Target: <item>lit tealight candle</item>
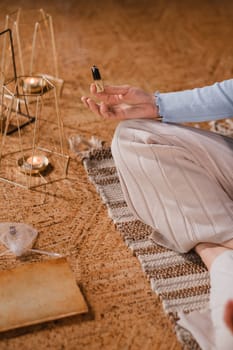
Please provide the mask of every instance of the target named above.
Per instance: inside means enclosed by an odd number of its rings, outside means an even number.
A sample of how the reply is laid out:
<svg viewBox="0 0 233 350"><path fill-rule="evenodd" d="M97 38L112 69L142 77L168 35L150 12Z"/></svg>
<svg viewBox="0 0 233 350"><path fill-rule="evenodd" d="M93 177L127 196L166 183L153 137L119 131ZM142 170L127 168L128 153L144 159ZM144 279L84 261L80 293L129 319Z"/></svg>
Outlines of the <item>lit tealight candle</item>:
<svg viewBox="0 0 233 350"><path fill-rule="evenodd" d="M47 85L46 81L41 77L26 77L22 79L22 86L24 91L30 93L39 93L43 92L44 89Z"/></svg>
<svg viewBox="0 0 233 350"><path fill-rule="evenodd" d="M18 164L21 171L27 174L37 174L45 170L47 167L49 163L48 159L46 156L42 155L34 155L25 158L21 158L18 160Z"/></svg>
<svg viewBox="0 0 233 350"><path fill-rule="evenodd" d="M33 169L41 169L44 165L44 156L35 155L35 156L28 157L26 161Z"/></svg>

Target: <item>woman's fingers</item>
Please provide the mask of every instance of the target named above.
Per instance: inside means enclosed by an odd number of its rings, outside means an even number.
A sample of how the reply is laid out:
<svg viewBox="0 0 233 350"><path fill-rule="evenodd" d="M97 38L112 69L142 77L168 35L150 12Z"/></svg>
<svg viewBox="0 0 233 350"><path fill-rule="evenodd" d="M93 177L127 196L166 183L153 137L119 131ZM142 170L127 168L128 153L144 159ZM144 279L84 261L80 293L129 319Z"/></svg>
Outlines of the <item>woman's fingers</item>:
<svg viewBox="0 0 233 350"><path fill-rule="evenodd" d="M96 94L97 93L97 89L95 84L93 82L90 86L90 91L92 94Z"/></svg>
<svg viewBox="0 0 233 350"><path fill-rule="evenodd" d="M81 100L86 107L89 108L89 106L87 102L88 97L83 96L82 95Z"/></svg>
<svg viewBox="0 0 233 350"><path fill-rule="evenodd" d="M90 92L94 94L98 94L96 95L101 96L108 94L113 95L117 94L116 95L122 94L123 95L127 93L130 87L129 85L118 85L120 86L106 85L104 87L104 91L102 92L97 93L97 91L96 87L94 83L93 82L90 86Z"/></svg>
<svg viewBox="0 0 233 350"><path fill-rule="evenodd" d="M110 106L114 106L120 104L125 103L129 105L150 104L151 106L155 106L155 99L154 94L150 94L139 88L128 86L130 85L110 86L105 86L103 92L97 93L97 90L95 84L91 84L90 89L91 93L99 100L105 103Z"/></svg>
<svg viewBox="0 0 233 350"><path fill-rule="evenodd" d="M123 96L127 93L130 87L131 86L126 85L118 86L104 86L104 91L102 92L97 93L97 90L95 85L93 82L90 87L90 91L94 96L107 104L112 105L114 105L122 102L122 100Z"/></svg>
<svg viewBox="0 0 233 350"><path fill-rule="evenodd" d="M111 118L115 117L115 114L112 109L103 102L101 102L100 105L100 114L105 118Z"/></svg>
<svg viewBox="0 0 233 350"><path fill-rule="evenodd" d="M107 85L105 86L104 87L104 92L102 92L102 94L104 93L113 95L117 94L115 95L121 95L119 94L123 95L127 93L130 87L129 85L121 85L117 86Z"/></svg>
<svg viewBox="0 0 233 350"><path fill-rule="evenodd" d="M88 97L83 96L82 98L81 96L81 100L85 106L91 110L94 113L105 118L111 118L115 117L115 115L114 111L111 110L109 106L108 106L103 102L102 102L99 104L98 105L95 101Z"/></svg>
<svg viewBox="0 0 233 350"><path fill-rule="evenodd" d="M89 107L92 112L96 114L100 115L100 108L98 104L90 98L88 98L87 101Z"/></svg>
<svg viewBox="0 0 233 350"><path fill-rule="evenodd" d="M100 108L99 106L95 101L88 97L83 96L82 98L81 96L81 100L86 107L90 109L90 110L96 114L100 115Z"/></svg>

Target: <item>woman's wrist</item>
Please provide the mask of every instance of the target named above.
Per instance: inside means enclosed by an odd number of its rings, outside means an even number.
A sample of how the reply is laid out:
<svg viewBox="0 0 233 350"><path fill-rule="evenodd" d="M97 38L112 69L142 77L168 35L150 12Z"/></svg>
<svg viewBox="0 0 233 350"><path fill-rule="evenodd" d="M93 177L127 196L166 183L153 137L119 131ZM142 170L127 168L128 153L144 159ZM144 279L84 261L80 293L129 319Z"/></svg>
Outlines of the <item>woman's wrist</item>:
<svg viewBox="0 0 233 350"><path fill-rule="evenodd" d="M160 115L158 102L157 99L157 95L153 93L152 96L154 111L155 116L156 120L158 120L162 121L162 116Z"/></svg>

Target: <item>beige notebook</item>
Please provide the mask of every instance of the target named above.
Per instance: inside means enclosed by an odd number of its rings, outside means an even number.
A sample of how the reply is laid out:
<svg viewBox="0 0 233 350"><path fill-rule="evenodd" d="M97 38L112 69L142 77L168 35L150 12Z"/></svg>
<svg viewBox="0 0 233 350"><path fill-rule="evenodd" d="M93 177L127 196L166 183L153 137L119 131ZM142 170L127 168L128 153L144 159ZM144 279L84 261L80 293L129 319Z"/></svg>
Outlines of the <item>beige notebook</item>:
<svg viewBox="0 0 233 350"><path fill-rule="evenodd" d="M78 286L77 285L73 274L66 260L67 259L52 259L47 261L27 264L13 269L0 271L0 331L4 331L24 326L30 325L77 314L87 312L88 308Z"/></svg>

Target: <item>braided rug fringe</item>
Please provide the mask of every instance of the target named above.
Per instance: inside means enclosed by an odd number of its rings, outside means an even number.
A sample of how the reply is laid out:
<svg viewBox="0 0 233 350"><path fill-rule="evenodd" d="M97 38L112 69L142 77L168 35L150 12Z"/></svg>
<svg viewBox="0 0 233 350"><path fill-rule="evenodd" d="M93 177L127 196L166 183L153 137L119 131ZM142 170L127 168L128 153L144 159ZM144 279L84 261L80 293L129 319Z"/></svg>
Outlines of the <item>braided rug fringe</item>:
<svg viewBox="0 0 233 350"><path fill-rule="evenodd" d="M233 137L233 120L229 118L226 118L226 119L214 121L209 122L210 130L214 132L219 133L226 136L231 137Z"/></svg>
<svg viewBox="0 0 233 350"><path fill-rule="evenodd" d="M83 163L91 182L95 185L96 189L106 206L109 214L123 238L125 243L129 247L140 262L143 270L150 282L152 290L161 298L165 312L173 321L176 334L184 349L191 350L201 349L190 333L176 323L178 311L189 312L193 310L206 308L209 297L209 275L205 267L199 257L193 252L186 254L180 254L155 244L150 237L153 231L152 228L137 220L129 210L124 200L122 191L110 148L96 149L83 153Z"/></svg>

